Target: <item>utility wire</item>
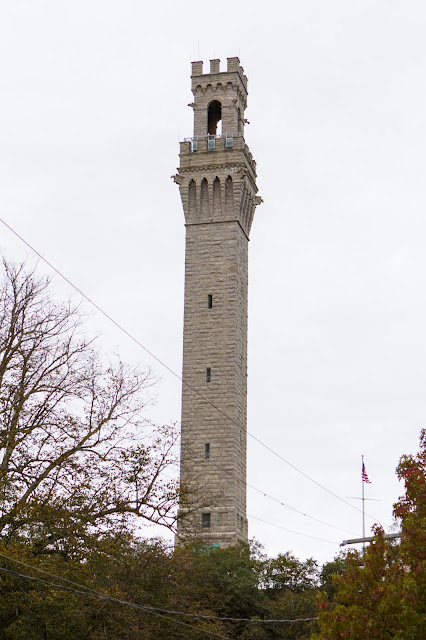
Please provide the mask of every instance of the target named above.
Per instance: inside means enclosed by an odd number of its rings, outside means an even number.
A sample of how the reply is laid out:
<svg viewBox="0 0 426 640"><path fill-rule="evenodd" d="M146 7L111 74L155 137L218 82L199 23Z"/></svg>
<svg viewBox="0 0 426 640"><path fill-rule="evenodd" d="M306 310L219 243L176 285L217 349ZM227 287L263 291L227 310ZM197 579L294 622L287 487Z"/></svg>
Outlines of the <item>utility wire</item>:
<svg viewBox="0 0 426 640"><path fill-rule="evenodd" d="M9 560L18 562L29 568L41 571L57 579L68 582L81 588L77 589L63 585L54 583L43 579L18 572L4 567L0 567L0 571L25 579L42 583L54 588L76 593L79 595L86 595L100 599L121 604L147 612L155 614L165 614L188 617L195 619L222 621L227 621L257 623L282 623L303 622L319 619L317 618L281 619L262 619L223 617L177 611L148 606L145 606L123 600L86 587L78 583L71 581L23 562L7 556L0 554L0 556ZM223 638L224 636L207 631L207 633ZM182 623L199 630L201 630L187 623Z"/></svg>
<svg viewBox="0 0 426 640"><path fill-rule="evenodd" d="M0 567L0 571L13 575L20 578L44 584L56 589L92 597L101 600L120 604L149 613L156 616L170 620L175 623L192 628L201 633L206 633L209 635L220 638L224 640L232 640L231 638L209 631L205 629L201 629L189 623L176 619L164 614L161 610L157 610L130 602L109 596L85 590L78 590L64 585L60 585L32 576L27 575L8 569L4 567ZM196 617L194 615L190 617Z"/></svg>
<svg viewBox="0 0 426 640"><path fill-rule="evenodd" d="M53 573L39 567L35 566L13 557L2 553L0 553L0 557L23 566L29 569L35 570L39 572L47 575L56 579L59 579L63 581L78 587L86 590L86 591L95 593L99 595L103 595L102 593L95 589L86 586L79 583Z"/></svg>
<svg viewBox="0 0 426 640"><path fill-rule="evenodd" d="M362 510L351 504L341 497L333 492L323 485L315 480L307 474L288 461L282 456L260 440L254 435L249 433L251 437L274 455L313 483L327 492L345 504L355 509L361 513L363 513ZM382 522L366 513L364 514L378 523L388 527L390 525L386 525Z"/></svg>
<svg viewBox="0 0 426 640"><path fill-rule="evenodd" d="M215 409L234 425L241 429L240 425L223 411L222 409L193 387L163 361L146 347L135 337L80 289L39 252L4 220L0 217L0 222L20 240L47 265L105 317L129 338L140 347L157 362L185 385L189 389ZM351 508L363 514L363 511L336 494L288 461L281 455L248 431L248 435L259 444L286 464L325 491ZM376 518L365 513L366 516L382 525L387 526Z"/></svg>
<svg viewBox="0 0 426 640"><path fill-rule="evenodd" d="M249 515L250 518L257 520L268 525L273 526L278 528L295 534L300 535L327 543L335 545L337 545L340 543L327 540L318 537L296 531L277 524L273 523L267 521L252 515Z"/></svg>
<svg viewBox="0 0 426 640"><path fill-rule="evenodd" d="M215 463L210 457L208 462L209 466L213 466L226 474L236 481L241 483L242 485L255 491L264 497L268 498L281 506L323 525L355 536L357 534L353 532L334 525L303 512L266 492L262 489L260 489L249 483L244 479L236 477L233 472ZM286 529L299 535L306 536L317 540L334 544L339 544L334 542L289 529ZM194 457L192 447L181 442L181 448L184 449ZM273 526L280 526L273 523L268 523L264 520L262 521ZM144 418L140 414L136 414L142 419ZM260 519L253 516L249 516L255 519Z"/></svg>
<svg viewBox="0 0 426 640"><path fill-rule="evenodd" d="M209 458L208 464L220 470L238 482L238 481L245 486L259 493L275 502L281 506L289 509L301 515L314 521L342 532L349 533L352 535L356 535L355 533L328 523L322 520L318 519L303 512L283 502L279 499L260 489L242 479L237 478L232 472L214 462ZM289 531L325 542L328 542L334 544L339 544L333 542L314 537L304 533L290 530L292 529L286 529ZM181 443L182 448L185 448L188 452L192 453L192 448ZM279 526L272 523L268 523L272 526ZM257 520L254 516L250 516Z"/></svg>
<svg viewBox="0 0 426 640"><path fill-rule="evenodd" d="M260 489L248 483L246 483L248 487L262 494L280 505L289 509L299 514L316 522L332 528L339 531L348 532L348 530L346 530L316 518L297 509L289 505L274 497ZM306 535L305 533L300 535ZM350 532L351 534L354 532Z"/></svg>
<svg viewBox="0 0 426 640"><path fill-rule="evenodd" d="M213 466L229 476L234 480L262 495L264 497L268 498L283 507L291 510L303 516L323 525L355 536L357 534L351 531L341 528L317 518L297 509L257 487L249 483L245 480L237 477L230 470L223 467L214 462L209 458L208 466ZM339 543L324 539L287 528L260 519L250 515L249 517L256 519L272 526L275 526L296 534L332 544L339 544ZM184 449L193 456L193 449L188 445L186 445L181 442L181 448ZM142 419L144 418L140 414L136 414Z"/></svg>

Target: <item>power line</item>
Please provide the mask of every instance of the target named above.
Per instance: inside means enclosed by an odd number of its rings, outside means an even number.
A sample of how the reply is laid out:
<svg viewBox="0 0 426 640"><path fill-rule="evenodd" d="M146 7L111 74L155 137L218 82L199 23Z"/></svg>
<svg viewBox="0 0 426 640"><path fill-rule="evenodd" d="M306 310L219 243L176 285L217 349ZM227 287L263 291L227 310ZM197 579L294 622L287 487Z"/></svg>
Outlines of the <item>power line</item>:
<svg viewBox="0 0 426 640"><path fill-rule="evenodd" d="M234 480L251 489L259 493L263 496L270 499L278 504L314 521L339 531L356 535L354 532L341 528L309 515L284 502L261 489L258 488L244 480L237 477L230 471L214 462L209 457L209 465L214 467L225 473ZM327 540L298 531L283 527L266 521L251 515L248 517L261 521L265 523L285 530L296 534L332 544L339 544L332 541ZM181 442L181 447L192 453L191 447ZM135 414L142 418L144 417L139 414Z"/></svg>
<svg viewBox="0 0 426 640"><path fill-rule="evenodd" d="M100 599L117 603L151 613L155 614L157 613L188 617L205 620L242 622L253 623L283 623L304 622L319 619L317 618L279 619L259 619L245 618L223 617L171 610L148 606L140 605L120 599L108 595L57 575L34 566L15 559L0 553L0 556L10 561L14 561L34 570L40 571L55 578L72 584L79 587L79 589L74 589L65 585L56 584L43 579L18 572L4 567L0 567L1 571L21 578L38 582L59 589L75 593L79 595L86 595ZM211 634L223 638L223 636L213 633ZM187 623L181 623L196 628Z"/></svg>
<svg viewBox="0 0 426 640"><path fill-rule="evenodd" d="M179 380L189 389L215 409L234 425L241 429L240 425L223 411L222 409L193 387L163 361L152 352L88 296L41 254L15 230L0 217L0 222L18 238L57 274L113 324L129 338L140 347L171 374ZM248 431L248 435L259 444L286 464L325 491L351 508L363 514L363 511L336 494L291 463L265 443ZM365 513L366 516L384 526L390 526L383 523L369 514Z"/></svg>
<svg viewBox="0 0 426 640"><path fill-rule="evenodd" d="M204 629L200 629L192 624L173 618L161 612L163 610L156 610L112 597L105 594L101 594L84 590L80 590L74 589L65 585L60 585L32 576L27 575L8 569L4 567L0 567L0 571L13 575L20 578L45 584L55 589L61 590L78 594L79 595L86 595L100 600L112 602L120 604L149 613L156 616L171 620L175 623L192 628L201 633L206 633L209 635L220 638L224 640L232 640L231 638Z"/></svg>
<svg viewBox="0 0 426 640"><path fill-rule="evenodd" d="M314 521L337 530L340 531L347 532L349 531L341 528L309 515L285 503L279 499L258 488L244 480L237 478L231 471L213 462L209 457L209 465L213 466L231 477L238 482L238 481L245 486L259 493L275 502L281 506L289 509L301 515ZM293 531L295 533L309 537L314 537L301 532ZM181 443L182 447L191 452L191 448ZM316 539L331 543L331 541L326 541L319 538L314 538ZM272 526L279 526L272 523L268 523ZM250 516L257 520L254 516ZM356 535L352 532L349 532L354 535ZM287 529L289 531L293 530Z"/></svg>
<svg viewBox="0 0 426 640"><path fill-rule="evenodd" d="M234 480L241 483L242 485L255 491L264 497L268 498L283 507L291 510L303 516L316 522L342 532L349 533L352 535L356 535L355 533L334 525L310 515L286 503L263 490L236 476L230 470L223 467L214 462L210 456L208 464L215 467L229 476ZM324 540L320 538L316 538L302 532L294 531L293 532L299 535L310 537L319 540L336 544L333 542ZM193 452L191 447L182 443L181 440L181 448L192 454ZM272 526L280 526L273 523L268 523ZM288 531L292 531L291 529L287 529ZM249 516L257 519L254 516Z"/></svg>
<svg viewBox="0 0 426 640"><path fill-rule="evenodd" d="M346 532L346 530L336 526L314 517L299 510L283 502L260 489L259 489L248 483L246 483L248 487L262 494L280 505L289 509L297 513L314 521L337 530ZM305 533L300 535L306 535Z"/></svg>
<svg viewBox="0 0 426 640"><path fill-rule="evenodd" d="M336 494L320 483L312 478L307 474L288 461L282 456L260 440L256 436L249 434L252 438L277 457L289 466L319 487L321 488L345 504L358 511L362 514L362 510L357 508L356 506L349 503L344 499ZM365 513L368 517L383 525L384 524L377 519Z"/></svg>
<svg viewBox="0 0 426 640"><path fill-rule="evenodd" d="M306 537L324 542L330 544L337 545L340 543L327 540L318 537L296 531L277 524L273 523L267 521L252 515L249 516L249 517L271 526L299 535L305 536Z"/></svg>

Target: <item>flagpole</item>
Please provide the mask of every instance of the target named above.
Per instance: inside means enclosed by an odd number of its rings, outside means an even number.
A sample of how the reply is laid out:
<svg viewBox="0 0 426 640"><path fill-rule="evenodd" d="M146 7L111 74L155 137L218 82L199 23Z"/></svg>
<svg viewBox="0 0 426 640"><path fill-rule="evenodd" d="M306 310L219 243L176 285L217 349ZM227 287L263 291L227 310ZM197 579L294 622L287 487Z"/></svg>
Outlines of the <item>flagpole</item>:
<svg viewBox="0 0 426 640"><path fill-rule="evenodd" d="M365 538L365 506L364 485L364 480L362 476L361 480L362 486L362 513L363 533L363 538ZM362 455L362 471L364 468L364 455ZM365 541L363 544L363 552L365 552Z"/></svg>

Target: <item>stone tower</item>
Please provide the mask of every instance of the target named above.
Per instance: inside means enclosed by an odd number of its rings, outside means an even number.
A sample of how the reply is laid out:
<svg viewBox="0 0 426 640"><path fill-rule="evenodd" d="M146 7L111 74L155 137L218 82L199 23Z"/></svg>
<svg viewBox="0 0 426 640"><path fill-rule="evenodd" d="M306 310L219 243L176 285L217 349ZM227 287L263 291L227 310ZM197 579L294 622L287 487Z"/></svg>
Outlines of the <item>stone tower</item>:
<svg viewBox="0 0 426 640"><path fill-rule="evenodd" d="M262 201L256 194L256 164L244 140L244 113L247 103L247 79L237 57L227 59L227 71L220 72L220 60L210 60L210 73L203 73L203 62L192 62L192 84L194 119L194 136L180 143L180 166L174 179L179 185L186 223L186 240L181 454L181 486L184 493L181 501L178 525L178 542L195 536L212 545L225 547L247 539L246 496L247 342L248 239L256 205Z"/></svg>

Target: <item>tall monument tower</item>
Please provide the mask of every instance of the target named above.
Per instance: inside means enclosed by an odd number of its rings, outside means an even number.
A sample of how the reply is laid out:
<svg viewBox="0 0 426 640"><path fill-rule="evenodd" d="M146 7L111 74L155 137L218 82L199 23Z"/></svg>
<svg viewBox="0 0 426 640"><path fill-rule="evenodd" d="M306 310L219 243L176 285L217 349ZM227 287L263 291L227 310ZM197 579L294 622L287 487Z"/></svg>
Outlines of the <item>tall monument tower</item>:
<svg viewBox="0 0 426 640"><path fill-rule="evenodd" d="M210 73L203 73L203 62L192 62L192 84L194 119L194 132L192 137L180 143L180 166L174 179L179 185L186 223L186 245L181 448L181 486L183 491L178 522L178 540L186 540L192 535L209 544L226 547L247 539L246 493L247 397L247 337L248 239L256 205L262 201L256 194L256 164L244 140L244 113L247 103L247 79L237 57L227 59L227 70L220 72L220 60L210 60Z"/></svg>

